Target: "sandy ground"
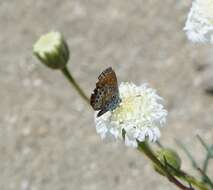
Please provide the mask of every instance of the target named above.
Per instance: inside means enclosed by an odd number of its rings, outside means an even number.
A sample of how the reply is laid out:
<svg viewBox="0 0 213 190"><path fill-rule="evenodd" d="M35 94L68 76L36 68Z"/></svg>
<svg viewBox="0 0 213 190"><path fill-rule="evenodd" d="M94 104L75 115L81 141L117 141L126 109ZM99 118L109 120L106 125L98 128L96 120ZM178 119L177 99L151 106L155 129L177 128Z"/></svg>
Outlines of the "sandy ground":
<svg viewBox="0 0 213 190"><path fill-rule="evenodd" d="M137 84L148 82L165 99L165 105L169 112L167 127L163 129L161 140L165 146L177 148L173 138L179 139L188 146L197 161L201 164L205 152L194 135L199 134L209 143L213 143L213 97L206 95L203 91L201 83L202 79L202 72L197 70L199 66L213 61L211 46L191 44L187 39L182 29L191 3L190 1L163 0L143 0L66 0L62 1L52 0L45 1L41 0L0 0L0 7L0 95L1 99L0 120L0 190L7 190L106 190L111 189L116 190L139 189L156 190L177 189L167 181L167 180L155 173L146 158L135 150L118 143L105 143L101 141L94 128L93 112L71 88L59 71L53 71L40 64L32 54L32 45L40 35L51 30L58 30L64 33L69 45L72 55L69 67L76 78L89 96L93 89L99 73L108 66L112 66L116 71L119 81L132 81ZM177 149L182 157L184 169L198 175L192 169L188 160L181 150ZM209 173L212 178L213 169L209 168Z"/></svg>

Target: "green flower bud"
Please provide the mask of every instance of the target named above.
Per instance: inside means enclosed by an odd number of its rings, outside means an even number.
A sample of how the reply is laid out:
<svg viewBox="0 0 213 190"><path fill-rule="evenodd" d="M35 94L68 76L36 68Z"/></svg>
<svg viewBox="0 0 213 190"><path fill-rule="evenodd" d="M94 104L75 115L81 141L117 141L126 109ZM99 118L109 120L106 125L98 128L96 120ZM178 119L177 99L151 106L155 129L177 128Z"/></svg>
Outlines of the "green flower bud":
<svg viewBox="0 0 213 190"><path fill-rule="evenodd" d="M57 32L51 32L49 33L44 35L40 37L33 47L33 53L37 56L40 61L50 68L55 69L63 69L66 65L69 59L69 51L68 46L61 33Z"/></svg>
<svg viewBox="0 0 213 190"><path fill-rule="evenodd" d="M181 160L179 156L176 152L172 150L167 148L164 148L162 149L158 151L157 151L156 155L159 161L166 167L167 167L167 170L173 175L178 175L176 171L178 171L181 167ZM164 173L160 167L158 165L154 164L154 169L159 173L162 175L164 175Z"/></svg>

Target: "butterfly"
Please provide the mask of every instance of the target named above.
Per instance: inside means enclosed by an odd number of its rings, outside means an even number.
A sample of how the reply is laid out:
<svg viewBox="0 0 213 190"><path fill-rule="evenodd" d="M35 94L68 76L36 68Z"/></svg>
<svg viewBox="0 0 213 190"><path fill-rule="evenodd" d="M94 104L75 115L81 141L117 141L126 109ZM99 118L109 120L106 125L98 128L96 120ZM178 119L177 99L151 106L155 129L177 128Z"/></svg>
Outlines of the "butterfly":
<svg viewBox="0 0 213 190"><path fill-rule="evenodd" d="M97 115L97 117L99 117L105 113L109 111L112 111L120 104L121 100L119 96L119 92L116 74L115 73L111 67L110 67L106 69L100 74L98 78L98 82L96 83L96 87L93 92L90 99L90 103L94 110L100 110Z"/></svg>

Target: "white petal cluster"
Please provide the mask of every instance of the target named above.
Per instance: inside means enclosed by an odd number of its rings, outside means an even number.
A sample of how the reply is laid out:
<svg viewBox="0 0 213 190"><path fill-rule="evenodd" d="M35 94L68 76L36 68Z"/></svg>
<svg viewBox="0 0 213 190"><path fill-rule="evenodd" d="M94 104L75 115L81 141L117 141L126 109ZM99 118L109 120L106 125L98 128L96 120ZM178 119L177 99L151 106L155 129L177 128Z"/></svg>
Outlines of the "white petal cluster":
<svg viewBox="0 0 213 190"><path fill-rule="evenodd" d="M190 10L184 29L186 32L189 39L190 40L194 42L208 42L213 43L213 0L194 0L194 1Z"/></svg>
<svg viewBox="0 0 213 190"><path fill-rule="evenodd" d="M120 97L122 101L118 107L115 110L107 112L100 117L96 117L97 112L95 115L95 120L97 133L103 138L109 138L118 139L122 140L125 139L125 145L133 147L137 147L137 140L142 142L146 139L155 142L160 136L160 132L159 128L164 126L166 121L167 111L163 107L162 103L162 98L156 94L155 90L149 88L147 84L145 84L138 86L132 83L120 83L119 89Z"/></svg>
<svg viewBox="0 0 213 190"><path fill-rule="evenodd" d="M50 68L55 69L63 69L66 65L69 59L69 50L68 46L61 33L57 32L50 32L46 34L41 36L34 45L33 47L33 51L34 53L40 61Z"/></svg>

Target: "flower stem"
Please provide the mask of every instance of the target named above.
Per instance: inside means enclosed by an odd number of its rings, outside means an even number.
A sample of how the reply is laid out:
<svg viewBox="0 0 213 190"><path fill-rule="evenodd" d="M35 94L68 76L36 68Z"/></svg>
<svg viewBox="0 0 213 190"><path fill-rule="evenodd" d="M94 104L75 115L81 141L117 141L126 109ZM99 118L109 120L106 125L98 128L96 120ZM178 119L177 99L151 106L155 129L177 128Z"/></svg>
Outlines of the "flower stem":
<svg viewBox="0 0 213 190"><path fill-rule="evenodd" d="M199 181L195 178L194 177L189 175L185 173L185 175L181 176L180 175L180 179L181 179L197 187L198 189L203 190L208 190L208 189L203 183Z"/></svg>
<svg viewBox="0 0 213 190"><path fill-rule="evenodd" d="M90 103L89 99L84 92L80 87L73 77L69 71L67 67L65 67L62 69L61 70L63 74L68 80L70 83L75 89L79 94L88 104Z"/></svg>
<svg viewBox="0 0 213 190"><path fill-rule="evenodd" d="M175 140L177 144L185 153L190 160L192 164L192 165L195 169L199 168L199 167L194 158L186 147L180 140L177 139Z"/></svg>
<svg viewBox="0 0 213 190"><path fill-rule="evenodd" d="M186 145L182 144L179 140L176 140L177 143L183 150L191 161L193 167L197 170L198 170L202 177L202 182L208 184L211 188L213 190L213 183L209 177L208 177L206 173L208 162L209 152L208 152L207 153L206 160L205 158L203 169L200 169L200 168L196 162L191 154L185 146ZM201 143L206 149L208 151L208 146L205 143L201 138L200 136L197 136Z"/></svg>
<svg viewBox="0 0 213 190"><path fill-rule="evenodd" d="M173 183L178 187L183 190L193 190L192 186L188 187L184 185L168 171L167 167L164 166L157 158L154 153L146 142L139 142L138 140L138 147L139 151L142 151L150 160L161 168L165 175L167 177L169 181ZM209 190L203 185L202 185L195 180L196 179L185 175L183 179L188 182L193 184L199 188L197 189L204 190Z"/></svg>
<svg viewBox="0 0 213 190"><path fill-rule="evenodd" d="M186 182L190 184L192 184L198 188L198 189L203 190L208 190L208 189L203 182L202 182L198 180L194 177L181 170L178 170L173 167L170 168L173 169L176 174L177 177Z"/></svg>
<svg viewBox="0 0 213 190"><path fill-rule="evenodd" d="M199 168L198 169L198 170L201 174L203 177L203 183L204 183L208 184L211 188L213 190L213 183L211 179Z"/></svg>

